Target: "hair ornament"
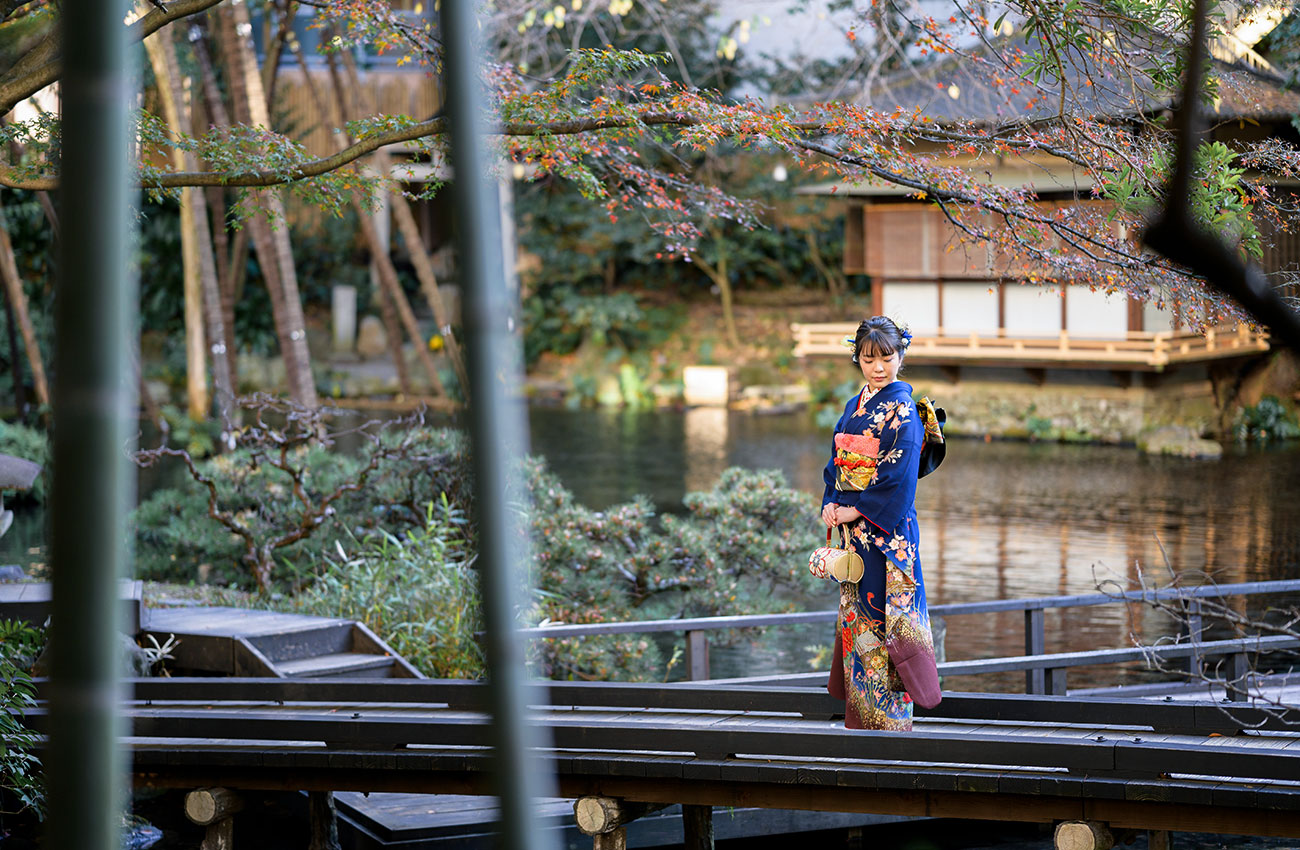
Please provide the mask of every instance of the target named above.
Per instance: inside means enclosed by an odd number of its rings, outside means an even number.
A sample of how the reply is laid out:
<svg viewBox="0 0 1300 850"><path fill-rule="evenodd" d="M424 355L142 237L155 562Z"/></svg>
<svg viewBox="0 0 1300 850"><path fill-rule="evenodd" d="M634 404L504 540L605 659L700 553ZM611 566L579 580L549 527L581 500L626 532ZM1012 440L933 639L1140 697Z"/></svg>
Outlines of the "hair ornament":
<svg viewBox="0 0 1300 850"><path fill-rule="evenodd" d="M842 338L841 343L844 347L852 350L856 349L856 337L850 335Z"/></svg>
<svg viewBox="0 0 1300 850"><path fill-rule="evenodd" d="M912 340L912 335L909 329L899 327L902 343L902 348L905 349L909 348Z"/></svg>

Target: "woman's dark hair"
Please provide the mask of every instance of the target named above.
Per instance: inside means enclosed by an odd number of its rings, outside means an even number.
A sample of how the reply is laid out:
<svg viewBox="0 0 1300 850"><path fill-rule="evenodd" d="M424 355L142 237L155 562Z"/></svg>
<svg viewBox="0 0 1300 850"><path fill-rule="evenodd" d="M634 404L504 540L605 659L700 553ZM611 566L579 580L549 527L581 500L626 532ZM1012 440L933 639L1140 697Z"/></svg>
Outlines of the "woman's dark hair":
<svg viewBox="0 0 1300 850"><path fill-rule="evenodd" d="M859 363L861 353L865 352L871 355L889 355L895 353L899 355L900 364L903 359L910 340L910 335L889 318L884 316L875 316L862 321L859 325L855 336L853 354L851 359L854 364Z"/></svg>

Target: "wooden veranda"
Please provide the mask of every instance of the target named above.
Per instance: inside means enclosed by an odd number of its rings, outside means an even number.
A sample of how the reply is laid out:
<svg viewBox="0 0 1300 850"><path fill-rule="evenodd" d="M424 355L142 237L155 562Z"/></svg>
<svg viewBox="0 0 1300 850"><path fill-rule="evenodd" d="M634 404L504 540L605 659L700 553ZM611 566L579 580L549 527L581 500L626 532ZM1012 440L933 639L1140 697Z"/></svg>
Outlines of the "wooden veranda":
<svg viewBox="0 0 1300 850"><path fill-rule="evenodd" d="M1178 365L1247 356L1270 350L1267 334L1241 327L1212 329L1204 334L1189 331L1129 332L1109 338L1088 338L1061 331L1054 335L1012 336L1003 332L948 335L941 327L934 335L917 335L908 350L908 362L915 364L990 366L1095 368L1155 372ZM857 331L854 323L792 323L795 357L847 355L841 340Z"/></svg>

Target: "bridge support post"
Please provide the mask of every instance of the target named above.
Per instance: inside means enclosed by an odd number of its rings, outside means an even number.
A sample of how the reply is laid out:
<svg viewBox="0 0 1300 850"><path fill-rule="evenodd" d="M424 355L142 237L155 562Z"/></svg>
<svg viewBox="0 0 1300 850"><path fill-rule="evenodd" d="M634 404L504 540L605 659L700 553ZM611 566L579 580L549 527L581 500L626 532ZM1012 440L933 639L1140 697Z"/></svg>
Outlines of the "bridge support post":
<svg viewBox="0 0 1300 850"><path fill-rule="evenodd" d="M714 850L714 837L712 815L712 807L708 805L692 805L682 804L683 813L684 845L685 850Z"/></svg>
<svg viewBox="0 0 1300 850"><path fill-rule="evenodd" d="M598 834L593 836L593 850L626 850L627 846L626 833L625 827L619 827L611 832Z"/></svg>
<svg viewBox="0 0 1300 850"><path fill-rule="evenodd" d="M1095 821L1066 821L1058 823L1055 829L1053 839L1055 850L1111 850L1115 844L1114 836L1107 824ZM1156 850L1153 845L1152 850Z"/></svg>
<svg viewBox="0 0 1300 850"><path fill-rule="evenodd" d="M310 833L309 850L341 850L338 834L337 814L333 794L329 791L310 791L308 795L309 799L309 827Z"/></svg>
<svg viewBox="0 0 1300 850"><path fill-rule="evenodd" d="M1166 830L1150 830L1148 833L1148 850L1172 850L1172 833Z"/></svg>
<svg viewBox="0 0 1300 850"><path fill-rule="evenodd" d="M1203 620L1203 605L1201 600L1193 598L1186 603L1186 612L1187 619L1185 624L1187 635L1194 648L1202 642L1204 629ZM1197 651L1188 657L1187 664L1188 673L1195 679L1201 677L1204 672L1204 657Z"/></svg>
<svg viewBox="0 0 1300 850"><path fill-rule="evenodd" d="M629 802L619 798L596 796L585 796L577 799L574 804L575 821L579 830L585 834L593 836L593 850L626 850L626 824L638 818L665 808L666 804L658 803Z"/></svg>
<svg viewBox="0 0 1300 850"><path fill-rule="evenodd" d="M686 660L688 679L692 681L702 681L710 678L707 632L702 630L686 631Z"/></svg>
<svg viewBox="0 0 1300 850"><path fill-rule="evenodd" d="M1249 659L1246 653L1235 653L1229 657L1229 670L1227 678L1231 686L1228 690L1227 696L1231 701L1244 702L1249 700L1250 674L1250 668Z"/></svg>
<svg viewBox="0 0 1300 850"><path fill-rule="evenodd" d="M188 819L199 826L207 826L205 836L200 846L202 850L230 850L233 846L233 815L243 809L244 801L241 796L225 788L205 788L193 791L187 794L184 801L184 811Z"/></svg>
<svg viewBox="0 0 1300 850"><path fill-rule="evenodd" d="M1025 625L1025 655L1040 655L1045 653L1045 615L1043 609L1029 609L1024 611ZM1046 694L1045 671L1040 668L1025 670L1026 683L1025 688L1025 694Z"/></svg>

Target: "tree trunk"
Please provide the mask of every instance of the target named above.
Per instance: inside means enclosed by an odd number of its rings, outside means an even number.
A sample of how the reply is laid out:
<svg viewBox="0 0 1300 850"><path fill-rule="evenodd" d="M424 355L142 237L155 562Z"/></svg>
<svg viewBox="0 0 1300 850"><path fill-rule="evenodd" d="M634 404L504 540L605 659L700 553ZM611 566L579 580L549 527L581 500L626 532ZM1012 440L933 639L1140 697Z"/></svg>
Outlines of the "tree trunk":
<svg viewBox="0 0 1300 850"><path fill-rule="evenodd" d="M292 256L283 201L279 193L271 188L252 192L254 204L266 214L248 217L247 225L267 281L291 398L304 407L315 408L318 403L306 341L305 322ZM218 12L227 71L237 121L254 126L270 127L269 113L261 78L249 38L238 33L252 33L247 3L220 5ZM272 268L276 269L274 275L266 273Z"/></svg>
<svg viewBox="0 0 1300 850"><path fill-rule="evenodd" d="M445 397L447 393L407 299L402 290L390 257L388 245L383 244L371 214L358 197L354 195L352 204L377 269L377 274L382 288L381 305L384 311L384 320L389 329L390 340L396 339L399 343L394 356L404 392L410 392L404 359L400 347L400 329L395 327L390 311L395 310L401 325L412 342L434 393ZM310 94L320 115L332 115L328 103L309 73L300 46L295 42L294 47ZM343 126L347 93L342 85L336 66L330 56L330 69L334 93L334 124ZM340 150L349 143L345 135L341 133L336 135L337 146Z"/></svg>
<svg viewBox="0 0 1300 850"><path fill-rule="evenodd" d="M206 206L200 188L187 188L182 191L181 214L189 415L194 420L206 419L209 407L206 379L205 335L210 342L213 376L221 419L228 422L234 399L227 353L230 344L222 315ZM145 45L157 82L164 115L170 129L177 138L192 134L187 110L189 98L180 81L170 27L146 39ZM173 157L177 170L198 171L197 157L193 153L174 148Z"/></svg>
<svg viewBox="0 0 1300 850"><path fill-rule="evenodd" d="M0 273L12 308L16 317L23 340L25 352L32 371L33 381L38 404L47 408L50 404L50 394L43 361L29 313L27 301L18 272L14 253L7 229L0 216Z"/></svg>
<svg viewBox="0 0 1300 850"><path fill-rule="evenodd" d="M721 246L720 238L714 238L719 245L719 258L717 266L711 266L703 261L697 256L693 256L690 261L706 275L719 289L724 317L724 324L729 342L734 348L739 348L740 342L734 318L732 291L728 275L725 250Z"/></svg>
<svg viewBox="0 0 1300 850"><path fill-rule="evenodd" d="M428 351L427 342L419 330L407 299L400 286L387 244L381 244L373 219L358 197L354 194L352 203L377 266L381 284L388 290L408 335L415 346L423 367L436 394L445 397L447 393ZM330 68L339 120L337 126L342 127L346 117L348 87L343 84L332 54L327 57ZM349 55L345 53L345 61L348 65L353 96L358 99L365 98L361 82ZM386 177L388 171L387 155L376 156L376 165ZM344 133L336 134L337 146L341 149L351 142ZM316 97L316 90L308 76L308 84ZM365 102L364 107L368 112L373 104ZM405 209L403 199L402 208L409 218L409 210Z"/></svg>
<svg viewBox="0 0 1300 850"><path fill-rule="evenodd" d="M11 376L13 384L15 409L20 419L24 417L27 406L24 376L18 344L18 332L10 297L6 288L4 294L4 299L9 348L9 356L11 368Z"/></svg>
<svg viewBox="0 0 1300 850"><path fill-rule="evenodd" d="M405 197L394 187L389 193L391 208L416 271L421 290L443 337L447 354L457 378L463 399L469 400L469 384L462 353L452 331L451 317L442 298L429 254L426 250L413 214ZM343 53L343 61L348 73L349 88L362 100L362 109L373 114L377 108L363 87L351 54ZM387 153L380 148L373 156L376 169L384 175L390 174L391 161ZM334 78L336 92L341 84L336 72Z"/></svg>
<svg viewBox="0 0 1300 850"><path fill-rule="evenodd" d="M227 236L226 213L223 188L214 187L207 190L207 197L212 213L211 218L217 225L213 230L213 237L221 316L229 337L227 359L233 389L238 392L238 372L235 306L245 273L249 243L247 226L239 230L232 247ZM200 68L204 104L212 126L226 127L231 124L218 88L206 40L201 38L193 42L195 56Z"/></svg>
<svg viewBox="0 0 1300 850"><path fill-rule="evenodd" d="M463 399L468 403L470 387L462 353L452 331L451 316L442 298L429 254L425 249L415 218L405 197L395 189L390 194L394 215L415 268L422 292L443 338L447 354L457 378Z"/></svg>
<svg viewBox="0 0 1300 850"><path fill-rule="evenodd" d="M377 293L383 322L387 333L389 347L401 390L406 395L414 395L402 348L402 325L409 315L411 321L408 326L414 343L421 354L432 384L439 393L445 394L438 376L429 359L418 329L414 329L414 320L396 277L386 246L380 244L380 240L369 211L353 196L353 206L367 243L376 264L380 287ZM342 126L343 120L332 113L329 104L310 74L300 45L295 41L292 46L302 69L305 84L320 116L330 116L335 126ZM336 147L342 148L348 143L341 132L337 137ZM339 92L336 111L341 114L343 93ZM333 74L334 80L337 85L337 75Z"/></svg>

